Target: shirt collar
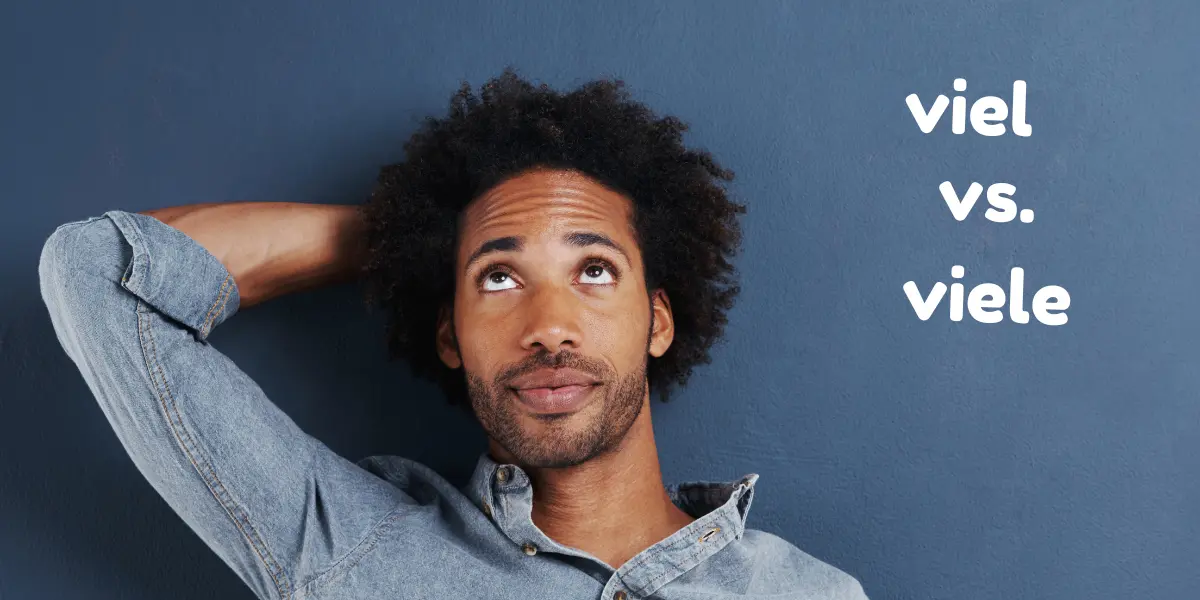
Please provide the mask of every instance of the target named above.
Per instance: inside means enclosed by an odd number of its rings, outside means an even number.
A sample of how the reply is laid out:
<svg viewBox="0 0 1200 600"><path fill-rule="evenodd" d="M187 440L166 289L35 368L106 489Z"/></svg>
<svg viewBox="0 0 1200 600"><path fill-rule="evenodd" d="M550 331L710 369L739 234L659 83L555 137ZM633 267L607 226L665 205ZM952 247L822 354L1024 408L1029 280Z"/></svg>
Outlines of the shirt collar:
<svg viewBox="0 0 1200 600"><path fill-rule="evenodd" d="M665 489L673 502L697 520L622 565L617 574L627 587L641 596L653 594L655 590L743 536L758 474L751 474L732 482L699 481L665 485ZM532 486L527 474L516 465L496 463L486 452L480 457L466 488L472 501L514 544L517 549L526 553L551 552L590 559L602 564L598 559L579 550L561 545L544 535L532 521Z"/></svg>

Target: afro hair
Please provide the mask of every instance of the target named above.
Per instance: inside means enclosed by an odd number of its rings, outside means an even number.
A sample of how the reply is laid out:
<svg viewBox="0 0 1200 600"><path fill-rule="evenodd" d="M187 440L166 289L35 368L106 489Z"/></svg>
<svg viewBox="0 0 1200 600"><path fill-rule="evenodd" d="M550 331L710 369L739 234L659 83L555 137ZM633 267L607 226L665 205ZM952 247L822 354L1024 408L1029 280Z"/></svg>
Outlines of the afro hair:
<svg viewBox="0 0 1200 600"><path fill-rule="evenodd" d="M648 359L647 374L651 389L665 402L673 385L685 385L694 366L711 362L709 350L722 333L739 288L736 269L731 263L742 241L738 217L746 208L730 199L720 183L733 180L733 172L718 165L707 151L684 148L682 136L689 126L673 116L658 117L643 104L630 100L623 80L598 79L565 93L523 80L511 66L484 84L477 98L466 81L452 97L446 118L427 117L404 146L405 161L383 167L369 199L359 207L366 223L367 253L362 272L367 304L385 310L388 357L407 361L416 375L438 383L452 404L469 404L464 374L442 364L434 347L439 312L453 302L459 217L470 202L504 180L538 168L579 172L633 201L634 229L643 258L647 290L663 289L669 298L675 326L674 340L664 356Z"/></svg>

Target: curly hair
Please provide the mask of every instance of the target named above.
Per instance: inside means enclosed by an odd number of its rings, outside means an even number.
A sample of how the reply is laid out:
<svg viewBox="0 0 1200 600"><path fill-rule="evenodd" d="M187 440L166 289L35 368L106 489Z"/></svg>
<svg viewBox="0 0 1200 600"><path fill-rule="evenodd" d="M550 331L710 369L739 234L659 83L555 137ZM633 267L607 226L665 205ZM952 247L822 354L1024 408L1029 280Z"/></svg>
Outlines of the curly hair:
<svg viewBox="0 0 1200 600"><path fill-rule="evenodd" d="M746 208L729 198L719 182L733 180L733 172L718 165L707 151L686 149L680 139L689 126L673 116L659 118L643 104L630 100L622 80L593 80L566 94L524 80L510 67L483 85L478 98L465 81L452 98L447 118L427 117L404 146L405 161L383 167L369 199L359 207L366 222L367 254L362 271L367 303L385 310L387 347L391 359L406 359L415 375L436 382L452 404L468 403L465 376L440 363L434 343L440 309L453 303L459 215L470 202L506 179L537 169L575 170L633 201L635 237L642 252L647 289L663 288L669 298L676 328L673 343L662 357L648 359L647 372L651 390L666 402L673 384L685 385L695 365L710 363L709 349L721 335L739 287L732 260L742 242L738 217Z"/></svg>

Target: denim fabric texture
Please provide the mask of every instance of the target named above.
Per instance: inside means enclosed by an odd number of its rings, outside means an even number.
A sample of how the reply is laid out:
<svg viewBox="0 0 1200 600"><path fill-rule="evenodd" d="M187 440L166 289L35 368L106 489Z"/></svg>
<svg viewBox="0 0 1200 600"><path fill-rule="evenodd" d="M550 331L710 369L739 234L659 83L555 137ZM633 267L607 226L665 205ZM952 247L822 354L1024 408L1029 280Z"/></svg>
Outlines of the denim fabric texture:
<svg viewBox="0 0 1200 600"><path fill-rule="evenodd" d="M59 226L45 242L39 263L41 293L61 345L78 368L130 458L165 501L261 599L310 599L439 598L659 600L744 598L865 600L859 581L771 534L745 527L758 475L727 483L692 483L667 486L671 499L698 520L615 568L588 554L549 539L531 520L532 487L522 469L481 456L469 484L458 489L427 467L399 457L378 456L351 463L297 427L239 367L207 341L209 334L239 310L238 288L227 269L203 247L178 230L150 216L116 210Z"/></svg>

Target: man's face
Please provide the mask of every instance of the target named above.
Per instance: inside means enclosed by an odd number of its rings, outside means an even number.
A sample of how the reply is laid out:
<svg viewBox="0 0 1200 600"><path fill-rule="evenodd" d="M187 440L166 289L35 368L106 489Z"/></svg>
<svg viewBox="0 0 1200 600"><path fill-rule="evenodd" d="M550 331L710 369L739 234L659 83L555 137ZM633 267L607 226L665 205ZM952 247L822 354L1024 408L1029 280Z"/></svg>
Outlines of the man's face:
<svg viewBox="0 0 1200 600"><path fill-rule="evenodd" d="M657 292L652 306L645 282L642 259L632 226L632 202L581 174L566 171L538 170L509 179L483 194L463 213L456 264L457 287L453 310L453 329L445 317L439 325L438 348L443 361L452 368L464 367L473 409L488 435L518 462L532 467L559 467L577 465L615 447L622 440L648 401L646 371L648 356L662 356L674 335L665 293Z"/></svg>

